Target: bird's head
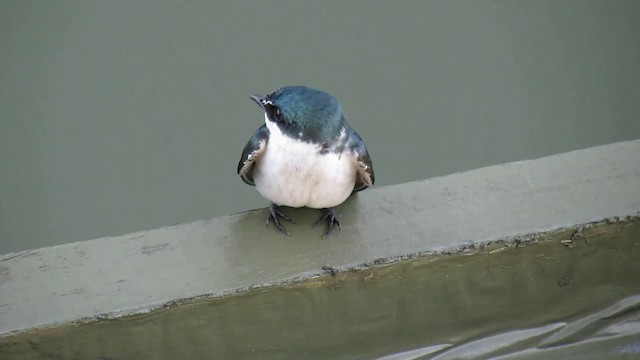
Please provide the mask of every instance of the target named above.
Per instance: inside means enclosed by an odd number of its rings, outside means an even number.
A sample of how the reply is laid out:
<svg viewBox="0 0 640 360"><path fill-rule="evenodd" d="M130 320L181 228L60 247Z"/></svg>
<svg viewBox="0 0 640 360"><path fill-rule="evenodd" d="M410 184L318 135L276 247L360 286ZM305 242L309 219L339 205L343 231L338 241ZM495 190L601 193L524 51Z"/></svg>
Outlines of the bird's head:
<svg viewBox="0 0 640 360"><path fill-rule="evenodd" d="M325 143L337 138L344 126L344 115L340 103L332 96L322 91L302 86L286 86L278 89L267 95L254 95L250 96L265 112L268 126L274 124L287 136L309 142Z"/></svg>

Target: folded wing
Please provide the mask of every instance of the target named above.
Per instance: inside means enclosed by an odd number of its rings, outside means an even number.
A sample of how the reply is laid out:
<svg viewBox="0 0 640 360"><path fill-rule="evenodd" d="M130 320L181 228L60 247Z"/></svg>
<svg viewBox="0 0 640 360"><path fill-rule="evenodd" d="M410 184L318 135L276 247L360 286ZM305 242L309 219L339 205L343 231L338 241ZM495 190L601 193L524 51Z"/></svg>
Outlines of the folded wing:
<svg viewBox="0 0 640 360"><path fill-rule="evenodd" d="M346 142L346 146L357 166L357 176L354 188L354 192L363 190L373 185L375 181L375 177L371 159L364 143L358 134L353 129L349 128Z"/></svg>
<svg viewBox="0 0 640 360"><path fill-rule="evenodd" d="M269 131L265 125L262 125L254 134L248 142L245 147L238 165L237 172L245 183L249 185L255 186L252 175L253 166L255 161L263 154L267 144L269 135Z"/></svg>

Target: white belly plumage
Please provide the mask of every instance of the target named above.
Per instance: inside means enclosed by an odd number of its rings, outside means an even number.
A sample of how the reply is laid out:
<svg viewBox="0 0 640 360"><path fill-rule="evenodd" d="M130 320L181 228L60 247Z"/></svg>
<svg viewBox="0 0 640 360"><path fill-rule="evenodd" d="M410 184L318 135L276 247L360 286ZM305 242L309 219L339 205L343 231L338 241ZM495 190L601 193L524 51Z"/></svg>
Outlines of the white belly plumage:
<svg viewBox="0 0 640 360"><path fill-rule="evenodd" d="M254 164L253 179L257 189L263 197L277 205L296 207L325 208L337 206L346 200L353 190L356 177L356 164L349 154L330 153L322 155L318 146L293 139L283 134L276 125L267 120L267 125L270 131L269 139L265 150L259 160Z"/></svg>

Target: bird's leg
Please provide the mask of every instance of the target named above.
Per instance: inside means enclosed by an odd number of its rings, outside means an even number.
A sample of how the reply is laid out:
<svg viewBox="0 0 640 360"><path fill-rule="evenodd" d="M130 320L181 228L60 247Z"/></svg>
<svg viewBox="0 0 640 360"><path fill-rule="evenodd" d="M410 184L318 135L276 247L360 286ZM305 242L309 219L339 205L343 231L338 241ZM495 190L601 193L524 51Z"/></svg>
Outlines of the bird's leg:
<svg viewBox="0 0 640 360"><path fill-rule="evenodd" d="M290 235L286 229L280 222L278 218L279 217L291 223L295 223L295 221L285 214L278 209L277 205L271 203L269 207L269 215L265 224L268 225L272 219L277 228L288 236Z"/></svg>
<svg viewBox="0 0 640 360"><path fill-rule="evenodd" d="M328 208L327 207L326 212L320 220L314 224L314 226L318 226L326 221L328 224L327 229L324 234L323 239L326 239L330 234L332 230L334 225L337 225L339 230L341 229L340 225L340 221L336 218L336 214L334 209L332 208Z"/></svg>

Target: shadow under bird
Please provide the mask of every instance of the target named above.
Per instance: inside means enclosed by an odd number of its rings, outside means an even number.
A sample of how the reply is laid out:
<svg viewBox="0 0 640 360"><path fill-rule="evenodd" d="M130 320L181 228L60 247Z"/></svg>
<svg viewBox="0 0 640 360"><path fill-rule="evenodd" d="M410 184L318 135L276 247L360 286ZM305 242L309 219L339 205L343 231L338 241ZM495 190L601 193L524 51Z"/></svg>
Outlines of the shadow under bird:
<svg viewBox="0 0 640 360"><path fill-rule="evenodd" d="M334 208L342 203L353 193L372 186L375 180L371 159L363 140L347 123L340 103L332 96L322 91L302 86L286 86L278 89L267 95L253 95L249 97L261 107L265 115L265 124L258 128L244 148L237 170L244 182L255 187L264 198L271 202L267 224L272 221L279 230L289 235L281 220L295 222L280 210L278 206L305 207L326 210L316 225L328 223L323 239L330 234L334 226L340 227Z"/></svg>

